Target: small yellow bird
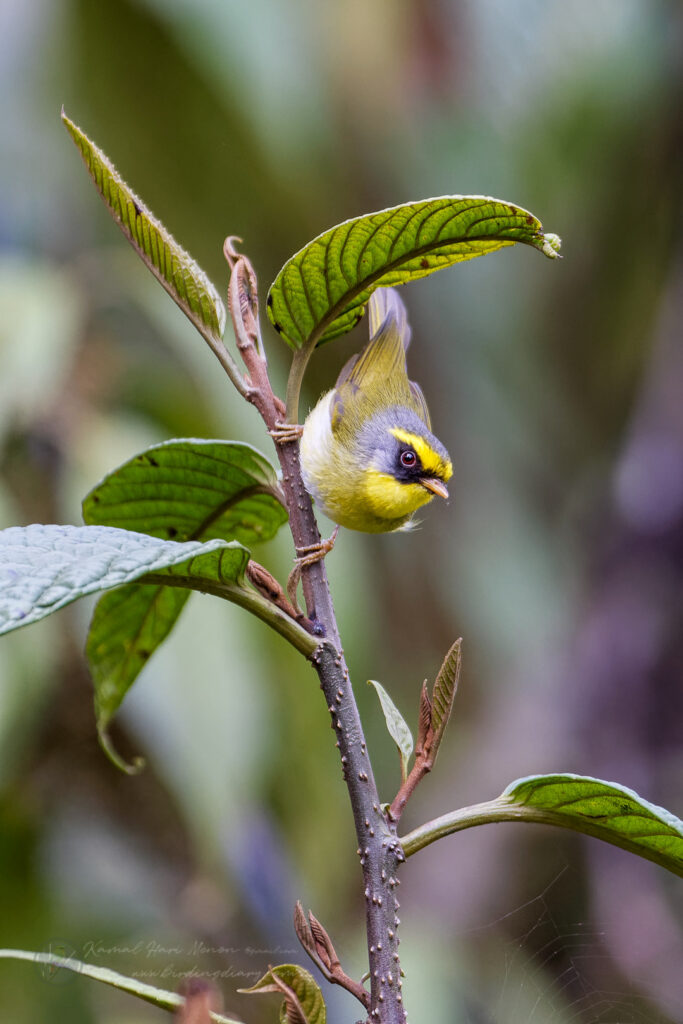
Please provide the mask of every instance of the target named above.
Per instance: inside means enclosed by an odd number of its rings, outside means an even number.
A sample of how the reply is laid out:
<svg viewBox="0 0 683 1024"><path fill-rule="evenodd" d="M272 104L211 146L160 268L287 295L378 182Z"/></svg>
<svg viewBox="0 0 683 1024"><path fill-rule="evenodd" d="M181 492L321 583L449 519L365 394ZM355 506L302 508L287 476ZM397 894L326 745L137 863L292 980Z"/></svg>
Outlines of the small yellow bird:
<svg viewBox="0 0 683 1024"><path fill-rule="evenodd" d="M446 483L452 475L452 464L446 449L430 430L430 416L420 387L408 379L405 354L411 335L404 304L394 288L380 288L369 299L370 339L365 348L344 366L333 390L323 395L304 423L299 456L304 484L326 516L343 527L366 532L386 532L408 527L416 510L436 496L448 498Z"/></svg>

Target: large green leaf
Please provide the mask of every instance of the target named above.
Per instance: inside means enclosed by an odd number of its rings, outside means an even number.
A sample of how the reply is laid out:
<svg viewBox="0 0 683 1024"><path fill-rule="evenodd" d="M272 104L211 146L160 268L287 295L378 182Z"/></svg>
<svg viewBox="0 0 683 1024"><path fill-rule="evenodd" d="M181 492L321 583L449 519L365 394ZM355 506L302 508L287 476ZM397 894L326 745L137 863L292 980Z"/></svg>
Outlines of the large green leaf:
<svg viewBox="0 0 683 1024"><path fill-rule="evenodd" d="M109 474L83 500L83 518L88 525L109 525L178 541L216 538L239 541L248 545L270 539L287 518L279 493L275 471L265 457L250 445L234 441L179 439L156 445L137 455Z"/></svg>
<svg viewBox="0 0 683 1024"><path fill-rule="evenodd" d="M275 993L285 997L280 1009L279 1024L326 1024L326 1008L320 988L311 974L299 965L286 964L271 968L252 988L237 990L246 994Z"/></svg>
<svg viewBox="0 0 683 1024"><path fill-rule="evenodd" d="M544 234L541 223L529 212L510 203L484 196L446 196L398 206L346 221L323 233L290 258L279 273L270 289L267 302L269 317L275 328L294 350L333 339L347 332L362 317L364 308L372 292L379 286L401 285L446 267L519 242L533 246L552 259L559 255L560 240L556 235Z"/></svg>
<svg viewBox="0 0 683 1024"><path fill-rule="evenodd" d="M51 953L9 949L0 949L0 958L4 958L27 961L39 965L51 972L50 977L60 970L67 970L123 991L164 1010L175 1011L184 1005L184 999L178 994L157 988L133 978L127 977L112 970L68 957L62 957ZM210 1019L218 1024L241 1024L219 1013L211 1012Z"/></svg>
<svg viewBox="0 0 683 1024"><path fill-rule="evenodd" d="M87 524L109 525L178 541L215 539L236 540L249 545L270 539L288 517L280 499L275 472L266 459L252 446L238 442L187 439L170 441L151 447L112 472L84 498L83 515ZM95 707L100 737L110 756L112 752L106 733L107 725L144 665L173 628L190 592L169 587L136 584L104 594L96 606L85 647L95 687Z"/></svg>
<svg viewBox="0 0 683 1024"><path fill-rule="evenodd" d="M225 308L215 288L204 272L123 180L105 154L62 112L62 120L82 155L89 173L112 216L143 261L169 294L202 334L209 333L216 342L221 339L226 321Z"/></svg>
<svg viewBox="0 0 683 1024"><path fill-rule="evenodd" d="M618 784L571 774L528 776L511 783L496 800L464 808L431 821L402 838L403 851L409 856L438 839L463 829L486 823L506 821L527 821L564 827L598 838L650 860L683 877L683 822L668 811L645 800L633 791Z"/></svg>
<svg viewBox="0 0 683 1024"><path fill-rule="evenodd" d="M115 752L108 733L109 724L137 677L156 649L172 630L190 594L189 590L160 585L131 584L105 593L96 605L90 625L86 645L86 654L93 681L95 714L100 743L110 758L121 768L128 768Z"/></svg>
<svg viewBox="0 0 683 1024"><path fill-rule="evenodd" d="M35 622L83 596L150 577L150 582L167 582L172 585L213 593L235 601L246 588L242 576L250 554L240 543L218 540L178 543L107 526L86 526L82 527L35 524L27 527L12 527L0 532L0 634Z"/></svg>

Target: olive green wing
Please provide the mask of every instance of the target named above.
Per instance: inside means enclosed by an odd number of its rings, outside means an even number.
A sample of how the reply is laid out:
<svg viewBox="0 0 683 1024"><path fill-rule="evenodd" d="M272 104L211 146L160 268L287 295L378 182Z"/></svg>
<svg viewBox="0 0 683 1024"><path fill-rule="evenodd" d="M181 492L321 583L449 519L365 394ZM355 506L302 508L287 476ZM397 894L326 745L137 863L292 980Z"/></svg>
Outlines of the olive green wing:
<svg viewBox="0 0 683 1024"><path fill-rule="evenodd" d="M431 419L424 395L419 385L413 381L409 381L409 387L413 401L412 406L417 414L423 421L431 432Z"/></svg>

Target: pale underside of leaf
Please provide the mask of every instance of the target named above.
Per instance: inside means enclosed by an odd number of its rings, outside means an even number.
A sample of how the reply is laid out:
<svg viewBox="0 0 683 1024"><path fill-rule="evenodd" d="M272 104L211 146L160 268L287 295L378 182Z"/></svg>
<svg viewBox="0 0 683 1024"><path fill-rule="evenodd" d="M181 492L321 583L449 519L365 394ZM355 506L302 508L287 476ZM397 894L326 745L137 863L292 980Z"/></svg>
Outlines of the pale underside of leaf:
<svg viewBox="0 0 683 1024"><path fill-rule="evenodd" d="M86 595L143 579L147 575L168 580L169 584L210 592L228 593L239 588L249 552L238 543L219 541L177 543L110 527L98 526L79 527L35 524L27 527L12 527L0 532L0 634L33 623Z"/></svg>
<svg viewBox="0 0 683 1024"><path fill-rule="evenodd" d="M297 349L331 340L349 331L362 316L370 294L378 287L401 285L452 265L519 242L535 247L552 259L559 255L559 240L556 235L544 234L541 223L529 212L513 204L485 196L445 196L402 205L346 221L323 233L288 260L271 287L267 302L269 319L292 348Z"/></svg>
<svg viewBox="0 0 683 1024"><path fill-rule="evenodd" d="M413 738L408 725L386 690L380 683L374 680L369 680L367 685L372 685L377 693L385 720L388 732L398 748L400 760L402 780L407 778L409 761L413 750Z"/></svg>
<svg viewBox="0 0 683 1024"><path fill-rule="evenodd" d="M626 787L594 778L568 774L556 774L547 776L532 776L515 781L495 800L461 809L431 821L401 839L407 857L437 840L460 830L482 824L506 821L523 821L560 826L600 839L654 862L683 878L683 822L669 811L650 803Z"/></svg>
<svg viewBox="0 0 683 1024"><path fill-rule="evenodd" d="M127 977L107 968L101 967L69 957L63 957L48 953L9 949L0 949L0 958L4 958L27 961L45 968L44 977L50 980L58 970L66 970L125 992L164 1010L174 1011L183 1006L184 1000L180 995L151 986L136 979ZM217 1024L239 1024L241 1023L218 1013L210 1012L210 1019ZM47 970L53 972L48 975Z"/></svg>
<svg viewBox="0 0 683 1024"><path fill-rule="evenodd" d="M175 587L214 595L237 604L264 620L308 658L316 649L317 641L296 622L246 583L244 573L249 557L249 551L236 541L228 542L219 539L178 543L111 527L99 526L80 527L34 525L24 528L14 527L0 532L0 635L37 621L81 597L132 583L141 584L142 604L133 609L136 614L147 615L159 588ZM115 688L104 693L98 721L101 731L119 697ZM145 642L153 643L168 626L168 618L177 615L178 604L172 604L166 622L149 621ZM111 652L105 639L95 634L91 640L105 645L96 655L104 662Z"/></svg>
<svg viewBox="0 0 683 1024"><path fill-rule="evenodd" d="M217 291L205 273L125 182L104 153L62 112L62 119L80 152L93 182L114 219L146 265L182 310L201 332L208 331L216 341L221 339L226 325L226 311Z"/></svg>

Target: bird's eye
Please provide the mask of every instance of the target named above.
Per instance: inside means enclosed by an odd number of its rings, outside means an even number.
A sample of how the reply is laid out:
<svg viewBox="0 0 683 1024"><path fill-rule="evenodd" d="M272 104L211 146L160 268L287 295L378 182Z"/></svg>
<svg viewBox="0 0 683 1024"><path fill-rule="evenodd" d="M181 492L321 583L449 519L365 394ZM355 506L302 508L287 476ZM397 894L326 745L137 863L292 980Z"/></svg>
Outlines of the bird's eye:
<svg viewBox="0 0 683 1024"><path fill-rule="evenodd" d="M400 460L402 465L406 468L413 468L416 464L416 454L410 450L406 450L401 453Z"/></svg>

